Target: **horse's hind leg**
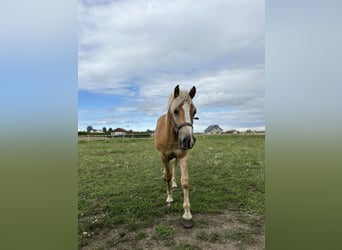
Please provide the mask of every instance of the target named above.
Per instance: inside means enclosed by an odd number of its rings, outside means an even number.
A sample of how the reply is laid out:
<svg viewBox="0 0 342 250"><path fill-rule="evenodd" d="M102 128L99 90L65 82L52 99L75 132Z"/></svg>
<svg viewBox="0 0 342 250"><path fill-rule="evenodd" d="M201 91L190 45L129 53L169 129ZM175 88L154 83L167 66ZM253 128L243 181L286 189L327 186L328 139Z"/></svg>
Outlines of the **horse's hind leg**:
<svg viewBox="0 0 342 250"><path fill-rule="evenodd" d="M171 175L169 167L169 162L162 156L161 155L161 159L163 163L164 168L163 173L163 177L167 184L167 196L166 203L169 207L171 205L173 201L171 185Z"/></svg>
<svg viewBox="0 0 342 250"><path fill-rule="evenodd" d="M172 181L171 179L172 183L172 190L175 190L177 188L176 177L176 170L177 164L178 162L176 158L175 157L172 161Z"/></svg>

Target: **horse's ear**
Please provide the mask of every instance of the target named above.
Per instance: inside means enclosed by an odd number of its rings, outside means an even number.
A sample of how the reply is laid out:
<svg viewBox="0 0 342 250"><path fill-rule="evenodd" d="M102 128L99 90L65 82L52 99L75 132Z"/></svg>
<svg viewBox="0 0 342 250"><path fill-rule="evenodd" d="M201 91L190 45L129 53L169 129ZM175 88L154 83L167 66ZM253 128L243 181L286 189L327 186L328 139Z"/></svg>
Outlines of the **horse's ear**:
<svg viewBox="0 0 342 250"><path fill-rule="evenodd" d="M196 88L197 87L193 86L189 93L189 95L191 98L191 99L195 96L196 92Z"/></svg>
<svg viewBox="0 0 342 250"><path fill-rule="evenodd" d="M174 98L177 98L179 94L179 85L177 85L174 90Z"/></svg>

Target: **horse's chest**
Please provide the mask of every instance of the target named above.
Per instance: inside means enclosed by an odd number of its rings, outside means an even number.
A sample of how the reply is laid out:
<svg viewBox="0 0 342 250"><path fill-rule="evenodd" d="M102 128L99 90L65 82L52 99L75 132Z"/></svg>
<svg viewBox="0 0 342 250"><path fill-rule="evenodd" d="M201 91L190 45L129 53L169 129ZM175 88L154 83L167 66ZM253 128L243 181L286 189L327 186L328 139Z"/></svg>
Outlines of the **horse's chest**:
<svg viewBox="0 0 342 250"><path fill-rule="evenodd" d="M173 150L171 151L167 151L165 155L166 155L167 160L171 160L175 158L180 158L184 157L184 156L186 153L186 151L182 150Z"/></svg>

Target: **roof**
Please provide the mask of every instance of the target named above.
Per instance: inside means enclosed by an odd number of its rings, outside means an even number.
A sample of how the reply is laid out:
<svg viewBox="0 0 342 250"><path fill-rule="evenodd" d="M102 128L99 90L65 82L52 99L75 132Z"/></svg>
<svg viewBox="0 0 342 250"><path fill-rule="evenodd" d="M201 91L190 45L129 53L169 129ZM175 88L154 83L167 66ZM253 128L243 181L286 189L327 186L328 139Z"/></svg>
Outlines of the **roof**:
<svg viewBox="0 0 342 250"><path fill-rule="evenodd" d="M122 132L127 133L129 132L121 128L117 128L111 131L114 132Z"/></svg>
<svg viewBox="0 0 342 250"><path fill-rule="evenodd" d="M203 131L206 133L207 133L213 130L214 129L218 129L222 131L224 131L218 126L220 125L212 125L210 126Z"/></svg>

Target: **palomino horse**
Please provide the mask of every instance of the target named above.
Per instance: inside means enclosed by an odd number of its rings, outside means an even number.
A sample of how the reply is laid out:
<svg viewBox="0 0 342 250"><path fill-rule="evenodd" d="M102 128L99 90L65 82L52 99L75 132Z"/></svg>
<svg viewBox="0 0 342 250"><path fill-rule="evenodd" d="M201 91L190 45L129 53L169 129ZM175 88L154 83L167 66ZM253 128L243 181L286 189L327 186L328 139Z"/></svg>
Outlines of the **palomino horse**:
<svg viewBox="0 0 342 250"><path fill-rule="evenodd" d="M192 100L196 93L196 88L194 87L188 92L179 90L179 84L174 88L174 93L170 96L167 113L159 117L155 133L155 145L159 152L161 160L164 166L163 177L167 184L167 197L166 202L168 206L173 203L172 191L177 185L175 179L175 170L178 161L180 162L181 174L181 184L183 191L184 199L183 203L184 213L182 217L182 223L185 228L190 228L194 225L190 211L189 192L188 161L189 157L188 152L194 145L196 140L193 133L193 121L196 110ZM169 164L170 159L173 161L172 174L170 173Z"/></svg>

